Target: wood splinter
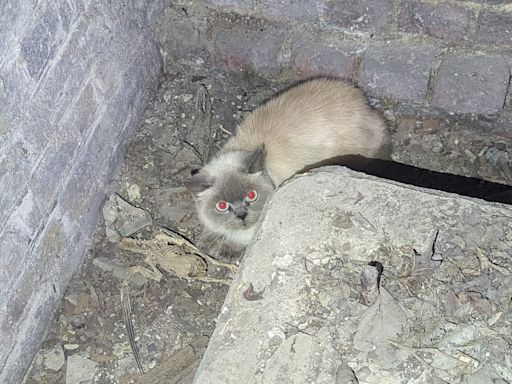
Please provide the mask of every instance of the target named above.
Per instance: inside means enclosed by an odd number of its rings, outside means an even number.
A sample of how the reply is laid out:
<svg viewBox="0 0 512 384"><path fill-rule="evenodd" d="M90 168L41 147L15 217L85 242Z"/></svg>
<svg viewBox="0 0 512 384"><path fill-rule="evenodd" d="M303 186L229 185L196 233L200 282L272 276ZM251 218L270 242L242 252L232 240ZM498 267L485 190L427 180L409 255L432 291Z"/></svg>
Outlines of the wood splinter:
<svg viewBox="0 0 512 384"><path fill-rule="evenodd" d="M383 265L379 262L375 261L371 261L368 265L364 267L361 273L360 281L361 283L360 298L360 302L368 306L372 305L377 299L379 295L380 281L381 276L383 271Z"/></svg>

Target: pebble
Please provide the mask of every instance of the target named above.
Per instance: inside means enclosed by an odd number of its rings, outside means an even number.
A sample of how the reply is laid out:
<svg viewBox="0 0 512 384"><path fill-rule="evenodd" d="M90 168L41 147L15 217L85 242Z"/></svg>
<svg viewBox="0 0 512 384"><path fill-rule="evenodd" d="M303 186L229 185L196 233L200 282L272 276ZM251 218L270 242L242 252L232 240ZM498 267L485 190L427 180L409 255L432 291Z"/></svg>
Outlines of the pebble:
<svg viewBox="0 0 512 384"><path fill-rule="evenodd" d="M180 95L180 97L181 101L185 103L191 100L194 96L191 94L184 94Z"/></svg>
<svg viewBox="0 0 512 384"><path fill-rule="evenodd" d="M143 209L136 207L129 203L116 193L113 193L105 203L102 210L103 216L105 221L106 233L109 241L116 242L120 240L121 236L125 237L130 235L147 226L152 224L152 219L150 213Z"/></svg>
<svg viewBox="0 0 512 384"><path fill-rule="evenodd" d="M169 90L165 92L163 96L164 101L167 103L172 99L173 95L173 90Z"/></svg>
<svg viewBox="0 0 512 384"><path fill-rule="evenodd" d="M63 349L61 345L56 345L54 348L46 352L42 353L43 361L44 368L54 371L58 371L64 366L65 362L65 358Z"/></svg>
<svg viewBox="0 0 512 384"><path fill-rule="evenodd" d="M120 265L105 257L96 257L92 262L93 265L106 272L111 272L114 277L119 280L124 280L129 274L129 268L124 267ZM137 287L142 287L147 283L147 279L139 273L135 273L130 277L129 281Z"/></svg>
<svg viewBox="0 0 512 384"><path fill-rule="evenodd" d="M467 149L464 149L464 152L468 158L469 158L471 162L474 162L477 158L477 156L472 153L472 152Z"/></svg>
<svg viewBox="0 0 512 384"><path fill-rule="evenodd" d="M137 200L141 198L140 187L136 184L128 184L127 189L128 198L132 201L133 201Z"/></svg>
<svg viewBox="0 0 512 384"><path fill-rule="evenodd" d="M79 348L79 345L77 344L64 344L64 346L63 346L65 350L75 350Z"/></svg>
<svg viewBox="0 0 512 384"><path fill-rule="evenodd" d="M92 382L97 369L97 364L89 359L77 354L68 357L67 361L66 378L66 384L80 384Z"/></svg>

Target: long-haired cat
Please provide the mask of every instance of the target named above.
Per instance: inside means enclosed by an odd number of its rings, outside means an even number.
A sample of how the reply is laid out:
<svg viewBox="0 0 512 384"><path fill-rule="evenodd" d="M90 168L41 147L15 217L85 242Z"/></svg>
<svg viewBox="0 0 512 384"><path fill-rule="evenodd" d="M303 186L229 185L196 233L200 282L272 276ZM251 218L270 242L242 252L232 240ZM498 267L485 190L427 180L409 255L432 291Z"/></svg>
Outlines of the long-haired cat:
<svg viewBox="0 0 512 384"><path fill-rule="evenodd" d="M220 239L220 243L243 248L250 242L265 201L284 181L306 167L329 159L351 154L362 155L369 158L382 157L389 146L389 135L384 122L377 112L369 107L363 92L353 85L336 79L316 78L299 84L276 96L253 111L237 129L236 134L228 140L224 147L200 170L195 172L184 184L195 194L198 216L207 231Z"/></svg>

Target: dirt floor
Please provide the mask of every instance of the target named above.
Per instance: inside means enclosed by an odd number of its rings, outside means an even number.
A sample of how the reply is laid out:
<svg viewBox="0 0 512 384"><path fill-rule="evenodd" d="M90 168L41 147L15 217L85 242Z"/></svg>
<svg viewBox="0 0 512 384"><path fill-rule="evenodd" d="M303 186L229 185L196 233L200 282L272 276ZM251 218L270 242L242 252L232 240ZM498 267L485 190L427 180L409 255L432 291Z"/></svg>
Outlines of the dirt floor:
<svg viewBox="0 0 512 384"><path fill-rule="evenodd" d="M199 75L175 73L165 76L128 148L124 162L111 184L108 193L111 197L98 224L91 248L83 265L72 281L49 329L46 338L27 375L24 383L149 383L138 371L124 322L121 295L122 284L130 277L130 267L137 266L150 268L143 254L123 249L119 240L127 236L150 240L162 226L176 231L196 242L200 230L195 213L193 198L182 186L182 180L203 163L228 137L244 116L262 101L290 83L273 83L251 74L226 75L206 71ZM193 374L194 361L200 358L208 337L212 333L227 290L227 284L183 279L170 269L161 268L163 276L160 281L153 280L149 274L132 274L129 286L133 325L144 371L153 373L181 355L191 343L196 346L182 367L191 366L182 381ZM509 154L512 150L509 143L501 139L499 130L486 128L491 123L479 120L460 121L448 116L432 115L426 118L411 117L416 111L392 104L385 104L373 99L372 104L382 110L393 132L394 159L425 168L511 183L512 177ZM230 279L226 268L210 265L206 276L222 279ZM235 264L237 257L222 259ZM203 250L208 244L197 244ZM184 253L176 247L175 252Z"/></svg>

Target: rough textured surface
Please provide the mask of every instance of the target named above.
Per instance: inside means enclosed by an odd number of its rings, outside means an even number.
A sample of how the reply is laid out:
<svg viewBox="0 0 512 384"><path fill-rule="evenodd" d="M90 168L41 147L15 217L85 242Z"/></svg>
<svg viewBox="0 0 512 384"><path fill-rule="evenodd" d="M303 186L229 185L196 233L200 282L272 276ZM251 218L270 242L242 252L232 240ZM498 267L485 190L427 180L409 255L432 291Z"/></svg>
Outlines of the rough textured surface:
<svg viewBox="0 0 512 384"><path fill-rule="evenodd" d="M512 254L508 244L512 237L512 208L442 193L406 187L339 168L325 168L291 180L276 193L268 205L260 230L246 254L229 292L214 333L195 378L195 383L336 383L353 371L360 383L406 383L477 382L482 373L508 381L512 380L512 363L509 352L510 295L512 288ZM380 261L384 267L379 298L375 304L368 307L359 302L360 273L370 260ZM304 195L308 195L308 204L304 204Z"/></svg>
<svg viewBox="0 0 512 384"><path fill-rule="evenodd" d="M168 63L198 63L198 55L204 63L229 70L254 71L261 75L278 79L300 78L323 73L354 79L373 96L390 98L401 103L414 106L417 112L434 114L438 111L481 114L498 113L508 114L507 121L512 120L510 106L499 102L509 91L501 82L504 74L511 71L512 53L507 49L502 49L510 44L512 9L510 4L502 5L496 2L441 1L437 2L416 0L398 1L381 0L377 1L280 1L200 0L193 2L178 0L173 7L167 9L159 24L158 36ZM478 90L492 89L500 81L497 96L486 92L471 92L472 101L463 108L454 108L451 98L438 98L432 104L432 90L450 93L452 85L437 76L444 58L455 57L455 61L464 61L467 57L480 55L478 66L489 69L490 77L478 77ZM465 94L476 85L472 76L459 79ZM498 54L503 61L496 67ZM173 39L180 35L184 39Z"/></svg>
<svg viewBox="0 0 512 384"><path fill-rule="evenodd" d="M438 82L433 94L432 104L438 106L448 106L449 110L458 113L468 113L478 110L488 114L500 112L503 108L509 85L510 71L508 61L499 56L485 56L477 54L464 56L458 55L446 55L439 69Z"/></svg>
<svg viewBox="0 0 512 384"><path fill-rule="evenodd" d="M359 74L358 84L370 94L375 96L388 97L400 100L419 100L426 99L431 70L436 52L436 48L429 46L417 47L407 50L397 45L384 46L371 46L365 53Z"/></svg>
<svg viewBox="0 0 512 384"><path fill-rule="evenodd" d="M480 42L508 45L508 46L512 45L512 13L482 12L478 18L475 36Z"/></svg>
<svg viewBox="0 0 512 384"><path fill-rule="evenodd" d="M367 2L355 0L350 0L341 2L334 0L326 0L324 5L327 20L333 25L347 29L351 31L362 31L371 33L388 31L393 11L393 0L378 0Z"/></svg>
<svg viewBox="0 0 512 384"><path fill-rule="evenodd" d="M15 2L7 1L0 4L0 52L0 236L2 255L0 262L0 335L3 345L0 355L0 382L19 382L38 347L48 322L72 275L82 261L98 212L105 186L115 166L119 163L125 143L138 121L150 92L160 75L161 61L157 47L152 41L152 27L161 4L158 0L144 3L115 1L109 3L89 1L47 2L34 4L30 1Z"/></svg>
<svg viewBox="0 0 512 384"><path fill-rule="evenodd" d="M214 47L215 65L220 68L229 70L242 68L246 69L253 68L258 71L267 75L277 74L278 69L278 53L281 45L285 37L285 31L273 26L269 26L266 22L248 17L244 18L237 16L231 16L223 23L220 19L217 27L219 30L215 38Z"/></svg>
<svg viewBox="0 0 512 384"><path fill-rule="evenodd" d="M473 12L468 9L447 3L433 4L421 2L417 0L407 0L401 4L398 22L398 27L400 31L425 34L436 37L450 39L468 39L470 30L470 23Z"/></svg>
<svg viewBox="0 0 512 384"><path fill-rule="evenodd" d="M171 366L176 373L173 355L189 348L195 337L211 334L227 291L224 285L180 280L173 272L165 273L160 283L137 274L130 280L134 324L143 365L148 373L140 378L128 344L125 327L122 321L119 294L120 286L131 266L146 266L142 255L123 250L106 237L107 223L100 221L97 227L94 245L81 270L72 280L39 353L35 358L25 384L55 383L65 384L66 366L55 372L43 363L48 353L64 343L67 358L77 353L98 364L98 369L89 371L91 380L99 384L113 384L130 382L160 384L155 378L161 370ZM181 185L181 180L201 164L201 159L214 152L247 113L274 93L289 86L290 82L272 83L251 73L231 73L227 75L194 64L165 77L158 92L150 103L126 153L125 160L109 189L117 193L129 202L150 212L155 225L176 229L195 241L200 230L195 213L193 198ZM405 163L510 183L512 179L501 174L500 161L493 165L486 159L505 159L511 144L489 133L483 138L475 134L482 128L474 121L466 121L455 117L451 119L395 118L397 111L392 105L380 105L394 133L394 157ZM195 94L208 89L212 111L205 114L195 107ZM208 276L222 276L221 270L208 270ZM342 369L341 373L349 377L351 371ZM198 357L203 353L193 349ZM120 210L116 214L126 215Z"/></svg>
<svg viewBox="0 0 512 384"><path fill-rule="evenodd" d="M350 46L334 48L328 48L320 44L310 42L301 44L294 51L294 57L292 57L292 66L297 76L305 78L320 75L329 75L352 80L356 65L357 55L355 47Z"/></svg>
<svg viewBox="0 0 512 384"><path fill-rule="evenodd" d="M101 161L126 134L113 135L126 122L128 128L136 119L141 94L146 92L139 78L152 75L158 64L151 59L157 56L147 26L158 18L156 33L166 72L181 85L164 86L137 137L115 191L132 204L149 210L157 223L185 231L189 235L195 233L193 204L178 183L180 177L199 165L211 148L208 143L230 134L241 117L257 103L299 78L325 72L357 80L364 74L389 86L369 83L364 88L375 96L370 102L383 112L393 132L394 159L423 167L511 183L512 110L509 89L495 79L505 79L512 62L508 42L512 9L506 0L480 1L349 1L344 8L334 1L318 0L293 1L194 0L105 2L85 0L47 3L3 1L0 5L0 51L10 53L0 58L0 186L11 185L16 196L0 194L0 212L16 200L17 213L0 237L6 260L0 279L18 279L19 264L11 259L26 247L38 254L31 233L48 233L43 260L37 260L28 278L20 278L9 324L1 324L6 333L25 320L50 316L44 309L27 317L24 303L33 297L35 282L50 305L62 292L72 269L61 269L61 284L51 285L48 276L54 265L80 263L80 247L88 236L88 227L73 221L71 230L53 241L60 227L69 228L70 222L56 213L72 212L71 220L92 223L101 193L90 204L91 191L101 191L101 181L109 177L109 165ZM116 264L102 263L107 272L88 262L72 284L55 321L54 333L47 337L46 349L52 350L64 342L65 355L81 354L99 364L94 377L104 384L133 379L136 374L131 355L125 350L126 334L119 319L118 282L124 268L143 263L131 254L117 253L115 246L98 241L90 257L115 259ZM163 350L183 347L193 335L210 333L223 290L176 281L171 274L159 286L149 282L150 291L137 291L134 314L144 347L142 353L144 366L159 365ZM443 59L454 57L458 64L478 53L481 66L456 82L462 93L475 99L458 101L468 112L454 112L452 98L439 99L439 94L449 94L452 84L441 80ZM206 86L215 105L210 116L195 108L195 92ZM66 366L48 376L33 375L31 383L64 381ZM94 139L75 146L77 138L90 137L91 127L111 113L117 118L97 127ZM74 167L76 149L96 148L81 167ZM420 64L422 47L430 47L435 53L428 65ZM65 204L56 205L55 190L62 187ZM210 83L214 67L233 70L228 76L216 73ZM24 198L22 180L34 180ZM15 125L4 111L17 111ZM44 221L50 211L57 216L46 226ZM490 76L481 76L482 68L492 68ZM74 171L71 183L66 176L70 166ZM342 366L339 373L350 378L350 372ZM16 176L4 169L20 167ZM139 72L133 70L143 57L143 66ZM41 171L31 172L38 159ZM34 340L40 336L40 329L33 329ZM130 60L133 65L129 70L122 66ZM6 334L7 345L16 335ZM75 235L71 245L63 241ZM120 82L128 85L115 91ZM56 124L67 129L52 130ZM496 86L497 94L486 91ZM480 93L466 92L476 87Z"/></svg>

